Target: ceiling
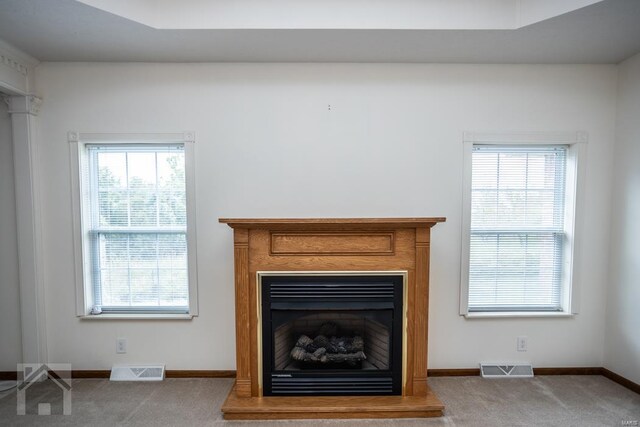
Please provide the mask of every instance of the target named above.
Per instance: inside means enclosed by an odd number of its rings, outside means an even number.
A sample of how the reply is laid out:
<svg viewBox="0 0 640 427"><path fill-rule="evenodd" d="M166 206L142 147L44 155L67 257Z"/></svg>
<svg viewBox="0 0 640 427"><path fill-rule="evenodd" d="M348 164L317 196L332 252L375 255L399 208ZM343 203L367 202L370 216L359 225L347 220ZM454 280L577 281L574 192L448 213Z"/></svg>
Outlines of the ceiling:
<svg viewBox="0 0 640 427"><path fill-rule="evenodd" d="M394 29L417 30L438 29L455 30L490 29L515 29L587 6L604 0L179 0L75 0L156 29Z"/></svg>
<svg viewBox="0 0 640 427"><path fill-rule="evenodd" d="M640 52L640 0L609 0L597 2L581 0L555 0L575 7L556 10L557 16L549 18L534 11L525 16L522 5L535 0L478 0L494 8L461 17L449 12L449 21L430 19L403 19L398 14L391 25L384 25L385 8L381 6L375 13L363 14L363 1L336 25L330 26L331 18L304 21L309 10L283 11L259 19L242 11L227 12L227 21L215 14L204 20L182 14L174 20L170 19L172 8L149 15L148 0L128 0L131 7L122 9L125 0L109 0L112 4L104 0L0 0L0 38L42 61L179 62L413 62L436 63L617 63ZM420 4L419 0L402 0L406 6ZM408 18L414 9L402 8ZM462 6L465 0L447 0ZM158 0L158 4L172 4L164 0ZM385 6L401 4L396 1Z"/></svg>

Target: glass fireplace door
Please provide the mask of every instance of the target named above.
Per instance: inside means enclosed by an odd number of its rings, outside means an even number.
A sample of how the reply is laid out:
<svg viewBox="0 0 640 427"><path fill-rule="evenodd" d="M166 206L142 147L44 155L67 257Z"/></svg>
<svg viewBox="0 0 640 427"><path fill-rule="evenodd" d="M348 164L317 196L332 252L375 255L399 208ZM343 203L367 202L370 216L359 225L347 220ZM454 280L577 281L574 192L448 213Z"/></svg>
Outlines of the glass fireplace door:
<svg viewBox="0 0 640 427"><path fill-rule="evenodd" d="M387 277L381 283L360 283L346 282L343 277L330 282L326 278L292 283L289 287L275 281L263 281L263 338L263 395L386 395L401 394L402 352L402 282L397 286ZM381 292L377 284L385 284L389 287L388 292ZM353 294L352 289L360 291Z"/></svg>
<svg viewBox="0 0 640 427"><path fill-rule="evenodd" d="M393 310L272 310L272 369L274 373L285 373L289 371L336 370L388 370L392 361L392 336Z"/></svg>

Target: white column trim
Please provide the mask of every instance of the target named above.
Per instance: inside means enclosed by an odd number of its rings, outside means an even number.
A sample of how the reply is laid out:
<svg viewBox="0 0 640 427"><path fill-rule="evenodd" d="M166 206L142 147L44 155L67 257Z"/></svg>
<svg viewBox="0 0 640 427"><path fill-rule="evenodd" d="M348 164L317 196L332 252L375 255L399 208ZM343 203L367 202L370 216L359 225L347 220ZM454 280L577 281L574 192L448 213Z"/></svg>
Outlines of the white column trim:
<svg viewBox="0 0 640 427"><path fill-rule="evenodd" d="M36 96L32 95L28 95L24 96L9 96L5 97L5 101L8 106L8 114L28 114L34 116L38 115L42 103L42 99ZM14 98L17 98L21 101L14 101Z"/></svg>
<svg viewBox="0 0 640 427"><path fill-rule="evenodd" d="M0 91L12 95L25 95L30 92L33 81L33 70L38 65L39 61L0 39Z"/></svg>
<svg viewBox="0 0 640 427"><path fill-rule="evenodd" d="M22 345L22 363L48 363L46 324L41 215L38 172L39 168L36 140L36 118L41 102L40 98L31 95L8 97L9 111L11 115L12 125L14 160L19 272Z"/></svg>

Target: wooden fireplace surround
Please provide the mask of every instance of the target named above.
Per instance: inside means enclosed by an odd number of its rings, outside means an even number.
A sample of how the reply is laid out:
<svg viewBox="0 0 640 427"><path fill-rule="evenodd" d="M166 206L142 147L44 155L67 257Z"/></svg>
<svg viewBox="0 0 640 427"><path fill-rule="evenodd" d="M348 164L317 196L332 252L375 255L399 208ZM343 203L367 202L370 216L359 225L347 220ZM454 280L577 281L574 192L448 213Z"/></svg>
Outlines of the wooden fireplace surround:
<svg viewBox="0 0 640 427"><path fill-rule="evenodd" d="M389 418L442 416L444 407L427 385L427 353L430 230L437 222L444 222L445 218L432 218L298 219L219 219L234 229L235 298L236 330L236 382L222 408L225 419L361 418ZM262 397L259 324L260 309L257 290L259 272L275 272L406 271L406 324L404 350L404 383L403 396Z"/></svg>

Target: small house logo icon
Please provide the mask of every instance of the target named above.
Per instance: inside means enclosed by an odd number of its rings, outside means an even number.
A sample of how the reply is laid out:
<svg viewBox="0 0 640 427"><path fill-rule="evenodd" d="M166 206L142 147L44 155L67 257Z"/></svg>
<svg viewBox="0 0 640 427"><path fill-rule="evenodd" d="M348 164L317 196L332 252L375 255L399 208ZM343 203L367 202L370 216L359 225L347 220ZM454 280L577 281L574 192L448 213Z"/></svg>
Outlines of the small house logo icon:
<svg viewBox="0 0 640 427"><path fill-rule="evenodd" d="M51 393L45 393L48 399L58 401L62 400L62 415L71 415L71 364L18 364L17 402L17 415L25 415L27 407L26 404L28 399L27 395L30 388L36 384L48 380L57 388L57 392L61 394L62 399L54 398ZM51 415L51 411L52 401L47 402L37 402L37 415Z"/></svg>

